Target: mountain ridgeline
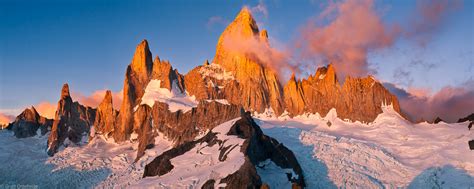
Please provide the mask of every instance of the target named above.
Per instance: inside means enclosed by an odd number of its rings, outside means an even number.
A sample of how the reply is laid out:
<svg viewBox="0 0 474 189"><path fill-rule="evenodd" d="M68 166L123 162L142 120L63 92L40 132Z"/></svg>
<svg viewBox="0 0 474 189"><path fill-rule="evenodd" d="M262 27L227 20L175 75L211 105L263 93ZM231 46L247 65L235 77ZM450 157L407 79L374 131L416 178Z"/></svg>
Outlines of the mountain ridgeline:
<svg viewBox="0 0 474 189"><path fill-rule="evenodd" d="M277 116L287 112L291 117L305 113L318 113L324 117L333 108L337 110L338 117L352 121L371 122L382 112L382 105L392 105L395 110L400 113L400 108L397 98L371 76L364 78L357 78L347 77L343 85L339 83L335 67L330 64L326 67L318 68L315 73L306 79L296 80L294 76L284 85L279 80L275 71L265 66L251 55L226 49L222 39L229 38L254 38L258 40L267 40L267 31L260 32L248 9L244 8L235 19L225 30L221 36L217 45L216 54L212 63L207 62L193 69L185 75L180 74L177 70L172 67L168 61L163 61L157 56L152 62L152 54L149 49L148 43L145 39L137 47L131 63L127 68L124 85L124 97L118 118L116 122L114 137L116 141L123 141L129 138L133 130L133 110L140 104L147 85L151 80L160 80L163 88L170 90L174 88L195 97L197 101L217 99L225 99L231 104L239 106L248 111L261 113L269 109L273 110Z"/></svg>
<svg viewBox="0 0 474 189"><path fill-rule="evenodd" d="M228 183L245 183L250 180L258 186L262 184L255 170L255 165L269 158L277 164L286 168L290 168L300 175L299 179L288 178L294 185L305 186L299 165L291 151L275 140L262 134L256 123L252 121L249 113L271 111L278 116L283 114L291 116L301 115L305 113L318 113L324 117L332 108L336 109L338 117L352 121L371 122L381 113L383 105L391 105L396 112L400 113L400 107L397 98L372 77L360 78L347 77L342 85L338 82L337 69L332 65L318 68L314 74L304 79L296 79L294 74L289 81L281 82L275 71L265 65L272 64L263 62L250 52L242 52L230 49L225 44L226 39L251 40L269 45L267 30L260 31L248 8L243 8L236 18L225 30L219 39L216 49L216 53L212 63L206 62L183 75L173 68L169 62L162 60L157 56L153 59L148 43L145 39L137 46L131 62L126 69L123 91L123 100L119 110L114 110L111 91L107 91L103 100L97 108L88 107L73 101L69 92L69 87L66 83L62 89L54 120L49 120L40 116L34 108L28 109L9 126L17 137L35 136L39 128L44 136L49 130L47 153L52 156L67 142L77 143L94 140L95 136L101 136L119 143L129 141L138 143L136 161L142 157L146 149L152 148L155 143L154 138L161 135L176 146L167 153L176 156L190 150L198 142L206 141L211 148L214 143L224 144L208 131L232 119L240 118L244 121L239 122L225 135L238 136L246 140L244 147L239 149L246 155L245 164L236 173L221 181ZM147 167L144 177L168 173L173 167L162 167L155 162L168 161L170 157L160 156ZM180 99L192 99L191 106L186 109L173 109L176 103L180 106L188 104L173 100L167 102L174 95L178 95ZM153 103L149 103L147 92L154 93ZM207 132L207 138L197 139ZM154 86L148 87L152 83L158 83L158 87ZM164 93L166 100L160 99Z"/></svg>

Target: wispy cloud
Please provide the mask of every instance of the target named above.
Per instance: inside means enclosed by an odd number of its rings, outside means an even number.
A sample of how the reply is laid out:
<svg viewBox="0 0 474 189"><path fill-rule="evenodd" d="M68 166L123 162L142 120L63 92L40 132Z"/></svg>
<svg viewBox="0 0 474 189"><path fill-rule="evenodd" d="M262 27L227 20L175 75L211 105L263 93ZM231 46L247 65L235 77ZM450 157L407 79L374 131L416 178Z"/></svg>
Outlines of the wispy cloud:
<svg viewBox="0 0 474 189"><path fill-rule="evenodd" d="M15 116L3 114L4 113L0 113L0 124L4 125L9 123L13 121L15 118Z"/></svg>
<svg viewBox="0 0 474 189"><path fill-rule="evenodd" d="M250 10L252 14L256 15L257 14L261 14L266 18L268 18L268 14L269 14L267 7L263 1L264 0L260 0L258 4L254 6L249 7L249 11Z"/></svg>
<svg viewBox="0 0 474 189"><path fill-rule="evenodd" d="M443 88L435 93L431 93L430 89L426 88L414 88L404 89L392 83L384 83L384 86L397 96L399 99L402 111L410 117L414 121L422 119L430 121L439 116L446 121L451 122L456 122L459 118L464 117L474 112L474 80L470 79L458 87L450 86L443 87Z"/></svg>
<svg viewBox="0 0 474 189"><path fill-rule="evenodd" d="M75 92L71 93L71 98L72 96L73 101L77 101L81 104L87 106L96 108L102 101L105 96L106 90L98 90L88 95L83 95L85 94ZM55 102L43 101L39 103L34 105L33 105L40 115L50 119L54 119L57 108L57 103ZM112 92L113 103L114 109L119 110L122 102L123 90L117 92ZM30 106L21 108L13 109L0 109L0 114L8 116L12 116L14 117L20 114L24 109L29 107Z"/></svg>
<svg viewBox="0 0 474 189"><path fill-rule="evenodd" d="M83 105L89 106L92 107L96 107L101 103L105 96L106 92L106 90L98 90L89 95L85 95L81 93L76 92L72 92L71 96L75 102L76 101L77 101ZM121 104L123 96L123 92L122 90L118 92L112 92L112 98L114 109L120 109Z"/></svg>
<svg viewBox="0 0 474 189"><path fill-rule="evenodd" d="M209 18L206 24L206 26L208 29L212 29L213 28L217 25L220 25L225 26L229 24L230 23L229 20L226 19L220 16L213 16Z"/></svg>

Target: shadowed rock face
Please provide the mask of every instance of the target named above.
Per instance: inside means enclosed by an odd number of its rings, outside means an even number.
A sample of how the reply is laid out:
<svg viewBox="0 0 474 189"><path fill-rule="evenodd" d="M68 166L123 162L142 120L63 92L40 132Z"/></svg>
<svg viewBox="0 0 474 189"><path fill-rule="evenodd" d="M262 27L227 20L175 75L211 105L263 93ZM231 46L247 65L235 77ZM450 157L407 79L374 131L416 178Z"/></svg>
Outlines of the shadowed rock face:
<svg viewBox="0 0 474 189"><path fill-rule="evenodd" d="M41 128L41 135L45 135L51 128L53 121L52 119L48 119L39 115L39 114L34 107L32 107L24 110L21 114L16 117L15 121L9 124L8 128L12 130L17 138L22 138L29 137L37 135L37 130Z"/></svg>
<svg viewBox="0 0 474 189"><path fill-rule="evenodd" d="M177 89L184 91L184 86L183 76L178 73L177 71L172 68L168 61L161 61L157 56L152 63L152 55L148 46L148 42L144 39L137 47L131 63L127 68L124 84L123 93L123 99L120 111L119 116L116 122L117 128L114 133L114 137L117 142L128 140L133 130L133 121L134 108L141 103L141 99L144 94L146 87L150 80L155 79L161 80L162 87L166 88L170 90L174 83Z"/></svg>
<svg viewBox="0 0 474 189"><path fill-rule="evenodd" d="M148 46L148 42L144 39L137 47L131 63L127 68L125 76L123 91L123 99L122 104L120 110L120 114L117 122L118 126L117 130L114 134L115 141L123 141L127 139L130 135L132 131L133 125L133 108L139 104L139 99L144 95L144 90L150 79L153 67L152 56Z"/></svg>
<svg viewBox="0 0 474 189"><path fill-rule="evenodd" d="M177 145L194 140L196 136L220 124L232 119L240 116L241 107L233 105L226 105L213 101L209 102L205 101L201 101L197 106L184 113L182 111L172 112L168 111L168 104L159 102L155 102L153 108L148 107L148 105L141 105L135 113L135 117L134 132L138 134L138 138L139 146L137 154L137 160L143 155L144 150L154 144L153 138L161 134L169 140L173 142Z"/></svg>
<svg viewBox="0 0 474 189"><path fill-rule="evenodd" d="M467 121L474 121L474 113L471 114L463 118L461 118L458 120L458 124L459 123Z"/></svg>
<svg viewBox="0 0 474 189"><path fill-rule="evenodd" d="M260 162L269 159L282 168L287 168L292 169L298 175L298 179L289 179L296 186L304 187L305 183L301 168L293 153L282 144L274 139L263 134L258 125L254 122L249 113L241 112L241 118L230 129L227 135L234 135L245 140L239 150L245 155L245 163L235 172L222 179L219 183L226 183L226 188L259 188L262 184L260 177L257 173L255 166ZM170 160L185 153L195 147L196 144L205 142L211 146L223 143L212 131L200 139L183 143L157 157L151 162L145 166L144 177L162 175L169 173L174 167ZM208 180L204 186L208 188L214 188L216 180ZM224 157L218 161L225 161Z"/></svg>
<svg viewBox="0 0 474 189"><path fill-rule="evenodd" d="M116 123L116 119L118 114L118 112L113 109L113 104L111 91L107 90L103 100L98 107L96 112L94 124L93 126L94 128L93 132L96 132L89 135L92 137L96 134L102 134L107 137L115 130Z"/></svg>
<svg viewBox="0 0 474 189"><path fill-rule="evenodd" d="M79 143L82 139L83 136L89 133L90 127L94 122L96 113L95 109L89 107L85 107L81 105L77 102L73 102L69 92L68 84L64 84L61 93L61 98L58 103L58 107L56 111L55 117L51 131L48 140L48 149L47 151L50 156L54 155L62 144L67 139L74 143Z"/></svg>
<svg viewBox="0 0 474 189"><path fill-rule="evenodd" d="M439 117L436 117L433 122L435 124L439 123L440 122L445 121L443 120Z"/></svg>

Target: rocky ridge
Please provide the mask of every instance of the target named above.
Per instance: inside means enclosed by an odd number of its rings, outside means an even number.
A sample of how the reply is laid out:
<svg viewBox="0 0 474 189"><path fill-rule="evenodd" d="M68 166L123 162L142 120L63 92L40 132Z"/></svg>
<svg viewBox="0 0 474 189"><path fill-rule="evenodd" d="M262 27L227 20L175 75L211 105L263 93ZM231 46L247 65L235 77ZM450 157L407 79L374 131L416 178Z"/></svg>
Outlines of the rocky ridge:
<svg viewBox="0 0 474 189"><path fill-rule="evenodd" d="M180 74L168 61L162 61L158 56L152 62L152 55L147 41L143 40L137 47L131 63L127 68L124 82L123 99L120 111L115 122L110 120L112 110L108 109L109 119L106 134L113 130L114 140L118 142L129 140L132 134L136 129L136 118L142 121L143 117L137 118L134 114L138 110L147 85L152 80L161 80L161 87L171 91L176 90L194 97L199 101L224 99L231 104L241 106L248 111L261 113L269 109L273 110L276 115L280 115L286 111L291 117L305 113L318 113L322 116L326 115L330 109L335 108L339 117L353 121L372 122L381 111L382 105L392 105L395 110L400 113L400 108L397 98L385 89L380 82L376 81L373 77L359 78L347 77L342 85L338 79L335 67L330 64L326 67L317 68L315 76L311 75L306 79L296 79L294 74L289 81L283 86L274 71L250 54L241 53L229 48L225 45L226 39L230 38L259 40L261 42L268 43L268 34L266 30L260 31L249 10L244 8L222 34L216 48L216 54L212 63L206 62L190 71L185 75ZM184 135L178 132L178 134L166 133L166 135L179 143L185 141L175 137ZM150 107L154 113L156 107ZM101 125L97 130L101 132ZM99 121L96 125L103 124ZM99 108L100 112L104 108Z"/></svg>
<svg viewBox="0 0 474 189"><path fill-rule="evenodd" d="M83 106L77 102L73 102L69 92L69 88L68 84L64 84L61 93L61 97L58 103L58 107L56 111L54 120L48 140L48 147L47 152L50 156L54 155L62 144L67 140L68 140L74 143L78 143L85 138L86 140L91 126L95 120L96 110L92 108Z"/></svg>
<svg viewBox="0 0 474 189"><path fill-rule="evenodd" d="M18 138L22 138L34 136L38 134L38 129L40 129L40 133L41 135L45 135L51 128L53 121L53 120L42 117L36 110L33 106L30 108L26 108L22 113L18 115L14 121L7 126L7 128L13 131L15 136Z"/></svg>
<svg viewBox="0 0 474 189"><path fill-rule="evenodd" d="M293 187L305 187L304 177L301 167L293 153L282 144L274 139L263 134L260 128L253 120L249 112L242 111L239 119L224 134L230 136L236 136L244 140L243 144L236 146L227 144L226 141L231 139L223 140L213 130L209 132L201 138L183 143L170 150L164 152L147 165L144 172L144 177L161 176L168 174L178 165L174 165L170 160L189 152L199 145L198 149L203 151L216 145L219 145L220 154L218 159L219 163L227 161L226 155L231 153L235 150L239 150L244 156L244 162L236 171L222 178L212 178L201 184L203 188L214 188L220 186L225 183L226 188L259 188L263 185L261 179L256 170L256 166L261 162L268 160L283 168L293 170L294 174L288 174L288 181L293 183Z"/></svg>

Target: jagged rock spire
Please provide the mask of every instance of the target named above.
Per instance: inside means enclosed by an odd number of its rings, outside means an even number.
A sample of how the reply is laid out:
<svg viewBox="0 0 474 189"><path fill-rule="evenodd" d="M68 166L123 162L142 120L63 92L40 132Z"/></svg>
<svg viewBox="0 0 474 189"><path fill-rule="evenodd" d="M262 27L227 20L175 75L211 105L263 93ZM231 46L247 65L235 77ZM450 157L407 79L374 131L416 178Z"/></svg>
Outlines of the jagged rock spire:
<svg viewBox="0 0 474 189"><path fill-rule="evenodd" d="M90 139L94 137L96 133L102 134L106 137L108 137L111 132L114 131L116 123L115 119L116 119L117 112L113 109L113 103L112 94L110 90L107 90L105 94L104 98L98 107L96 112L95 121L93 127L95 128L91 131L90 135Z"/></svg>
<svg viewBox="0 0 474 189"><path fill-rule="evenodd" d="M69 87L67 83L65 83L62 88L61 93L61 99L66 99L64 98L70 97Z"/></svg>
<svg viewBox="0 0 474 189"><path fill-rule="evenodd" d="M151 72L153 62L152 59L152 54L151 54L147 40L143 40L136 48L134 56L131 63L131 67L134 72L140 73L146 75L144 76L148 76Z"/></svg>

